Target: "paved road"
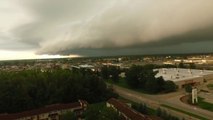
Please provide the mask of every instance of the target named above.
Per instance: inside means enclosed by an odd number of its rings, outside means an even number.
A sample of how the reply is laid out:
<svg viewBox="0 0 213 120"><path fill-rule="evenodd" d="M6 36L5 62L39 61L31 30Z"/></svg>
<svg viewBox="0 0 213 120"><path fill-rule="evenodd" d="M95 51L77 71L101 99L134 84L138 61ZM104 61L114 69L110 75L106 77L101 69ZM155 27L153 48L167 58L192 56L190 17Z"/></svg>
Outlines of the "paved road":
<svg viewBox="0 0 213 120"><path fill-rule="evenodd" d="M175 108L175 106L182 109L186 111L190 111L191 113L196 114L200 116L205 116L203 117L208 118L212 120L213 120L213 112L211 112L207 110L199 108L198 107L189 105L181 102L180 99L183 95L178 95L178 96L171 98L170 97L167 101L167 104L173 105Z"/></svg>
<svg viewBox="0 0 213 120"><path fill-rule="evenodd" d="M114 85L113 84L113 89L121 96L125 98L135 102L140 103L142 102L147 104L149 107L153 108L157 109L156 108L160 107L160 104L163 104L176 108L186 111L190 111L189 112L197 115L202 116L211 120L213 120L213 112L211 112L201 109L197 108L195 109L191 106L185 104L181 102L176 102L180 99L177 98L175 101L171 102L171 99L164 97L162 97L158 95L149 95L137 92L124 88ZM179 116L180 118L184 118L188 120L197 120L197 119L185 114L170 109L164 108L164 109L168 110L169 113L176 116Z"/></svg>

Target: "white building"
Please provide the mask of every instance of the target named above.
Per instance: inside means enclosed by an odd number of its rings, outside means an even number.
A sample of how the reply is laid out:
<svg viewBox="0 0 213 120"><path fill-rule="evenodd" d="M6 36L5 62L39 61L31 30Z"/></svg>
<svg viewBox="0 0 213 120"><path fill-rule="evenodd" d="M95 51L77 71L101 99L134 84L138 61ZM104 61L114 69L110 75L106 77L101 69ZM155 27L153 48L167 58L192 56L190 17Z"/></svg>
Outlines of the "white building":
<svg viewBox="0 0 213 120"><path fill-rule="evenodd" d="M160 77L161 76L166 80L170 80L174 82L175 82L176 86L177 84L179 88L183 88L186 84L197 85L198 85L210 80L213 80L213 71L205 70L189 69L173 68L163 68L159 69L155 69L154 71L159 71L159 72L156 76L156 77Z"/></svg>

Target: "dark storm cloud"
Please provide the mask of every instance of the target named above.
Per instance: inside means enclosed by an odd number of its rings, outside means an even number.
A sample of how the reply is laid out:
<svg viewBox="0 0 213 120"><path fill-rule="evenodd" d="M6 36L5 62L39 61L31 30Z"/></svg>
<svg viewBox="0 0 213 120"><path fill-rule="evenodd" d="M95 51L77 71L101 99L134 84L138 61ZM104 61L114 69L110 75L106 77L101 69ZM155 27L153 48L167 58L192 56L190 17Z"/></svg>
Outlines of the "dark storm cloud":
<svg viewBox="0 0 213 120"><path fill-rule="evenodd" d="M20 51L18 50L23 50L36 48L37 47L33 45L35 44L28 44L24 42L20 42L10 35L3 33L5 32L0 32L0 50L9 50L7 49L11 50Z"/></svg>
<svg viewBox="0 0 213 120"><path fill-rule="evenodd" d="M20 26L13 30L13 34L14 32L21 40L22 41L31 44L37 45L37 47L41 47L39 46L45 42L51 42L59 37L61 40L64 34L68 30L70 25L71 25L77 21L83 21L87 19L93 15L92 13L96 12L98 10L103 6L105 2L97 0L93 0L93 2L86 0L59 0L30 0L32 1L27 0L23 0L22 4L21 5L34 16L35 20L30 23ZM63 34L62 36L61 38L61 34ZM100 7L95 7L98 6Z"/></svg>
<svg viewBox="0 0 213 120"><path fill-rule="evenodd" d="M59 52L61 53L59 54L65 54L63 55L72 54L79 54L85 56L100 56L129 55L151 54L158 54L177 53L196 53L194 52L200 53L204 53L208 52L209 53L213 51L213 46L212 48L213 42L213 26L211 26L206 28L188 32L180 35L170 37L159 41L151 42L144 44L137 44L123 48L110 47L102 49L95 49L91 48L85 49L73 49Z"/></svg>
<svg viewBox="0 0 213 120"><path fill-rule="evenodd" d="M188 32L184 33L180 35L176 35L171 37L168 37L158 41L150 42L146 44L142 45L136 45L133 47L141 47L145 48L156 47L161 47L177 45L185 44L190 43L202 43L200 44L204 43L213 42L213 25L209 25L209 27L204 28Z"/></svg>
<svg viewBox="0 0 213 120"><path fill-rule="evenodd" d="M205 42L187 43L175 45L173 44L170 46L164 46L166 45L161 46L141 47L133 47L116 49L116 48L95 49L94 48L86 49L73 49L60 52L60 54L65 55L72 54L76 54L84 56L107 56L126 55L139 55L146 54L144 55L153 54L178 54L183 53L181 54L190 53L212 53L213 49L212 45L213 43L213 41L207 41L209 42Z"/></svg>
<svg viewBox="0 0 213 120"><path fill-rule="evenodd" d="M34 15L35 20L30 23L21 26L14 30L14 32L20 39L21 41L38 47L37 54L75 54L87 56L108 55L131 54L167 53L190 52L212 52L212 47L208 44L213 43L213 5L211 0L164 0L160 1L150 0L111 0L107 1L95 0L91 1L85 0L45 0L47 1L39 0L25 0L22 5ZM205 50L198 49L198 46L205 46Z"/></svg>

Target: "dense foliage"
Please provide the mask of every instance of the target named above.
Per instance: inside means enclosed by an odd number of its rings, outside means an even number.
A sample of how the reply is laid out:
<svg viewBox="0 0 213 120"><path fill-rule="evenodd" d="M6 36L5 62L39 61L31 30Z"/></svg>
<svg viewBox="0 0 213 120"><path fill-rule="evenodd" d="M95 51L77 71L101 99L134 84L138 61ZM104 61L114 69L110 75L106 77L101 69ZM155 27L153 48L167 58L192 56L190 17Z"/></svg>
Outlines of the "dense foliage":
<svg viewBox="0 0 213 120"><path fill-rule="evenodd" d="M119 74L121 73L121 69L120 71L119 67L113 66L103 66L101 69L101 77L104 79L111 79L115 82L118 82L119 80Z"/></svg>
<svg viewBox="0 0 213 120"><path fill-rule="evenodd" d="M97 104L89 105L89 106L86 111L85 114L85 120L122 120L122 119L118 112L116 112L113 108L105 107L107 106L103 103L101 103Z"/></svg>
<svg viewBox="0 0 213 120"><path fill-rule="evenodd" d="M192 85L188 84L185 86L185 90L187 93L191 93L192 91Z"/></svg>
<svg viewBox="0 0 213 120"><path fill-rule="evenodd" d="M60 120L78 120L78 119L77 115L73 112L68 112L64 114L63 113L60 117Z"/></svg>
<svg viewBox="0 0 213 120"><path fill-rule="evenodd" d="M53 70L48 72L32 71L10 72L0 72L0 114L5 112L9 113L16 112L42 107L46 105L58 103L67 103L77 101L78 99L82 99L86 100L90 103L98 102L106 100L111 97L116 95L106 88L106 84L95 75L90 72L82 70L76 70L72 71L66 70Z"/></svg>
<svg viewBox="0 0 213 120"><path fill-rule="evenodd" d="M184 68L195 69L196 67L195 63L186 63L180 62L178 65L179 68Z"/></svg>
<svg viewBox="0 0 213 120"><path fill-rule="evenodd" d="M171 115L172 114L167 113L167 111L163 110L160 108L158 108L157 111L157 116L158 116L165 120L179 120L179 118Z"/></svg>
<svg viewBox="0 0 213 120"><path fill-rule="evenodd" d="M209 90L213 90L213 84L208 84L207 87Z"/></svg>
<svg viewBox="0 0 213 120"><path fill-rule="evenodd" d="M127 84L131 87L135 89L141 89L149 93L169 92L175 91L176 89L176 85L171 81L166 81L162 78L164 77L155 77L158 72L159 71L153 71L153 66L137 66L133 65L129 70L127 70L126 74L126 78Z"/></svg>
<svg viewBox="0 0 213 120"><path fill-rule="evenodd" d="M141 104L134 104L133 103L132 108L139 112L143 114L147 114L145 115L149 114L148 108L146 104L145 104L139 103Z"/></svg>

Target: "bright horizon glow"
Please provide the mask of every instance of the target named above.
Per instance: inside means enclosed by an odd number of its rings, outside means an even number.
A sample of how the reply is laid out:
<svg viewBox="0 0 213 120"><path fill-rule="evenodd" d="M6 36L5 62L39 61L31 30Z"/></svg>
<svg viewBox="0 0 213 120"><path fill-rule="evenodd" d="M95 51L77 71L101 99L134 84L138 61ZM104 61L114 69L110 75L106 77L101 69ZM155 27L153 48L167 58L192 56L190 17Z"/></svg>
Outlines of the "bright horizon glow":
<svg viewBox="0 0 213 120"><path fill-rule="evenodd" d="M40 55L36 55L34 52L30 51L32 52L26 51L6 51L0 50L0 59L1 61L6 60L19 60L34 59L47 59L62 58L68 58L81 57L77 55L65 55L67 56L59 55L46 55L48 54Z"/></svg>

